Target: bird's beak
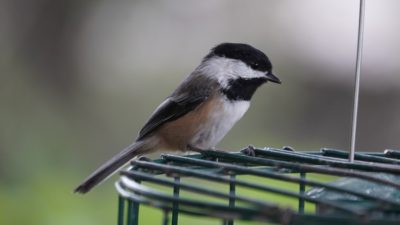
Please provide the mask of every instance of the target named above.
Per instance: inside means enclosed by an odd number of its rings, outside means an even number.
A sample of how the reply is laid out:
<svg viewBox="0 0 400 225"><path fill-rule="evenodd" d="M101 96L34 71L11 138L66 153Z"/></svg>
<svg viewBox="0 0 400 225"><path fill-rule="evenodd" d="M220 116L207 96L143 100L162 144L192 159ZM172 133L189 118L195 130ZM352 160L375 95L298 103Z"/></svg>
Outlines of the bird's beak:
<svg viewBox="0 0 400 225"><path fill-rule="evenodd" d="M281 84L281 83L280 79L273 74L271 73L267 73L266 76L267 80L272 82L274 83Z"/></svg>

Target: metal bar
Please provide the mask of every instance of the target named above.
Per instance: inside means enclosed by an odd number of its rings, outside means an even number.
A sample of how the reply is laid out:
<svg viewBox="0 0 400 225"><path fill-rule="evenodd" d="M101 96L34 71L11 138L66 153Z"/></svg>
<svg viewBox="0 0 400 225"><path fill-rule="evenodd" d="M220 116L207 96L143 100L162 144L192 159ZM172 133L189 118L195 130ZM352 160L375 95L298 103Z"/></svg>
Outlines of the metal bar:
<svg viewBox="0 0 400 225"><path fill-rule="evenodd" d="M349 161L352 162L354 161L354 157L356 140L356 134L358 114L359 96L360 81L361 71L362 53L363 41L364 28L365 6L365 2L364 0L360 0L359 13L358 33L357 46L356 64L355 75L355 81L354 100L353 111L352 122L351 145L351 147L349 157Z"/></svg>
<svg viewBox="0 0 400 225"><path fill-rule="evenodd" d="M236 207L235 206L236 191L235 184L235 175L231 175L230 177L229 188L229 195L232 197L229 197L229 206L232 208ZM227 223L227 225L234 225L234 221L232 220L228 220Z"/></svg>
<svg viewBox="0 0 400 225"><path fill-rule="evenodd" d="M379 168L386 165L379 164L363 163L359 164L356 162L355 167L351 166L355 163L350 163L347 161L339 158L327 157L323 156L323 153L315 151L307 151L285 152L280 149L266 148L263 149L256 149L256 151L268 151L266 152L261 152L261 156L268 156L268 159L274 159L278 158L285 161L279 161L285 163L288 161L294 161L298 162L300 160L301 164L308 163L318 165L328 165L331 167L329 168L336 167L348 169L353 169L362 170L370 172L387 172L389 171L381 171L386 169ZM216 151L212 150L205 150L200 154L187 155L184 157L189 158L204 159L208 156L217 155L221 157L221 162L229 162L243 164L247 164L246 159L241 159L244 155L238 152L230 153L220 150ZM385 153L362 153L368 155L388 158L389 159L396 158L400 158L400 151L396 150L385 150ZM165 164L166 160L162 158L152 161L158 163ZM397 174L396 170L397 167L392 166L387 168L391 170L395 170L391 172ZM225 157L225 158L220 155L222 153L228 154ZM153 171L153 173L157 172L158 174L162 174L162 172ZM261 157L252 157L256 159Z"/></svg>
<svg viewBox="0 0 400 225"><path fill-rule="evenodd" d="M300 195L296 193L284 190L247 182L236 180L235 183L240 186L254 189L278 194L285 196L300 198L304 198L306 201L314 203L319 203L324 205L333 207L343 211L354 210L349 208L344 205L338 204L334 202L326 200L312 198L306 195ZM154 164L149 164L149 162L136 162L145 168L158 169L166 171L169 171L183 175L188 175L224 183L229 182L229 179L224 177L203 172L195 171L190 169L168 166L166 169L166 165ZM313 181L304 180L304 184L310 184L317 187L323 187L328 189L334 191L341 193L347 193L369 200L374 200L379 205L383 208L387 208L391 206L399 206L399 203L395 202L390 199L386 199L378 197L374 197L369 195L352 190L343 189L329 184L320 183ZM294 183L299 183L301 179L289 176L284 177L288 177L287 181ZM140 177L141 180L146 178ZM160 183L159 179L157 182Z"/></svg>
<svg viewBox="0 0 400 225"><path fill-rule="evenodd" d="M177 225L178 223L178 216L179 206L178 202L173 202L172 213L172 225ZM179 198L180 186L180 177L175 175L174 180L176 184L176 185L173 186L173 196L177 198Z"/></svg>
<svg viewBox="0 0 400 225"><path fill-rule="evenodd" d="M163 219L163 225L168 225L169 221L169 214L168 210L164 210Z"/></svg>
<svg viewBox="0 0 400 225"><path fill-rule="evenodd" d="M188 163L192 165L200 165L212 167L222 168L227 171L238 172L244 174L254 175L258 176L271 178L285 181L293 183L298 183L302 181L307 185L326 188L327 189L341 193L346 193L350 194L367 199L375 201L383 207L392 206L399 206L399 203L390 199L385 199L380 197L374 196L351 190L320 182L308 180L302 180L299 178L271 172L267 171L262 171L251 168L241 167L243 166L234 165L223 163L219 163L207 161L203 160L170 155L163 155L164 158L168 160L181 161ZM172 167L168 168L164 167L162 170L168 171ZM155 166L154 164L152 165L148 162L147 166ZM133 165L137 163L136 161L132 161ZM275 193L280 193L275 190L274 189ZM181 170L182 168L177 167ZM143 161L139 163L144 163ZM290 193L286 193L287 195Z"/></svg>
<svg viewBox="0 0 400 225"><path fill-rule="evenodd" d="M339 225L337 224L349 225L399 225L399 220L397 219L380 217L372 219L365 219L354 217L343 216L333 215L317 215L305 214L301 215L297 214L292 217L290 225Z"/></svg>
<svg viewBox="0 0 400 225"><path fill-rule="evenodd" d="M384 154L389 157L400 159L400 151L398 150L397 150L388 149L384 151Z"/></svg>
<svg viewBox="0 0 400 225"><path fill-rule="evenodd" d="M358 217L343 215L323 215L301 214L291 214L290 211L281 218L277 217L269 218L261 212L261 214L254 213L250 210L245 208L240 214L240 211L230 212L229 214L232 218L246 220L268 221L272 223L272 219L276 219L277 223L284 221L284 224L297 225L304 225L302 224L313 225L321 224L328 225L345 224L364 225L379 225L383 224L388 225L397 225L399 221L397 217L378 217L376 218ZM119 193L126 199L140 202L143 204L161 208L163 210L168 209L168 204L163 205L163 203L147 200L142 197L138 198L133 193L124 191L124 190L121 186L120 182L116 182L116 187ZM203 207L204 208L179 208L180 212L189 215L223 218L224 214L219 211L212 210L210 211ZM270 212L269 215L273 215Z"/></svg>
<svg viewBox="0 0 400 225"><path fill-rule="evenodd" d="M157 205L164 202L171 202L178 201L181 207L187 206L187 210L191 207L195 207L191 210L201 210L207 212L208 215L214 215L220 218L228 218L237 219L239 218L248 220L250 219L259 218L268 219L272 222L278 222L283 220L284 218L289 217L290 218L293 213L290 209L284 209L277 206L272 207L266 206L268 207L250 207L236 206L233 208L231 208L225 204L211 203L211 202L195 200L182 197L176 198L172 196L167 195L158 191L153 190L148 187L141 185L132 180L126 179L128 178L121 177L120 181L116 183L121 187L117 187L119 190L124 189L128 189L140 195L149 199L153 199L155 200L148 201L150 204ZM125 191L123 195L127 198L130 198L129 191ZM182 211L180 206L180 211ZM362 214L355 214L358 215Z"/></svg>
<svg viewBox="0 0 400 225"><path fill-rule="evenodd" d="M263 186L258 184L253 184L242 181L236 180L233 182L237 185L244 187L251 188L257 190L265 191L296 198L302 198L310 202L314 203L318 203L335 208L342 211L347 212L353 213L353 210L341 205L334 202L321 199L316 199L309 197L306 195L300 195L297 193L292 192ZM148 182L152 182L163 185L173 186L175 184L164 179L156 178L141 172L135 171L124 171L123 174L134 179L137 178L144 180ZM207 174L195 171L190 172L186 171L186 173L181 170L182 169L170 168L171 172L178 173L184 175L193 175L196 177L214 181L224 183L230 182L230 179L222 176L214 175ZM213 191L186 184L180 183L182 189L205 194L216 197L223 198L228 198L232 196L226 194ZM259 200L239 196L235 196L237 200L257 205L260 207L264 207L265 204L269 207L275 207L275 206Z"/></svg>
<svg viewBox="0 0 400 225"><path fill-rule="evenodd" d="M133 205L133 225L139 225L139 210L140 204L136 202L134 202Z"/></svg>
<svg viewBox="0 0 400 225"><path fill-rule="evenodd" d="M125 199L121 196L119 196L118 199L118 213L117 224L119 225L123 225L124 223L123 219L124 220L125 204Z"/></svg>
<svg viewBox="0 0 400 225"><path fill-rule="evenodd" d="M304 213L305 204L305 200L303 198L299 198L299 202L298 211L301 215L302 214ZM305 186L304 182L300 182L299 189L299 193L300 195L304 195L305 191ZM306 178L306 173L302 172L301 171L300 176L301 180L305 180Z"/></svg>
<svg viewBox="0 0 400 225"><path fill-rule="evenodd" d="M122 174L133 179L139 179L158 184L171 187L179 185L181 189L183 189L194 192L211 196L225 199L236 198L237 200L256 205L260 207L276 207L276 205L270 204L254 199L245 197L235 196L221 192L204 188L202 188L192 185L181 183L175 183L174 181L170 181L165 179L154 177L142 172L136 171L121 171ZM229 178L224 177L223 181L230 182ZM173 172L179 173L179 171L175 171Z"/></svg>
<svg viewBox="0 0 400 225"><path fill-rule="evenodd" d="M356 153L354 155L354 159L363 161L372 162L383 163L400 165L400 160L381 156L372 155L368 154ZM335 149L322 148L321 151L322 152L324 156L336 157L341 158L348 158L349 156L349 152Z"/></svg>
<svg viewBox="0 0 400 225"><path fill-rule="evenodd" d="M265 158L255 157L251 157L243 155L233 154L225 152L219 151L205 151L203 154L212 156L217 155L221 158L234 160L237 162L246 163L250 163L256 165L263 165L276 167L281 168L286 168L294 170L300 172L312 172L332 175L354 177L363 179L385 185L391 186L396 188L400 188L400 184L395 182L355 171L336 168L314 167L316 166L304 164L306 161L312 163L319 165L323 164L323 163L331 166L336 165L342 168L346 168L352 164L346 161L337 161L318 156L309 156L304 154L300 154L294 155L287 152L281 151L272 150L272 149L267 150L263 150L255 149L255 153L260 155L273 156L273 157L277 156L284 158L288 160L292 159L301 160L302 164L297 162L296 163ZM364 169L376 170L375 168L370 166L375 166L376 164L367 163L358 166ZM365 165L368 168L364 168ZM380 170L376 172L381 172ZM398 166L397 169L400 169Z"/></svg>
<svg viewBox="0 0 400 225"><path fill-rule="evenodd" d="M127 225L138 225L139 223L139 208L140 204L138 202L134 201L128 201L127 220ZM135 181L138 182L140 183L140 181Z"/></svg>
<svg viewBox="0 0 400 225"><path fill-rule="evenodd" d="M162 210L172 210L172 207L170 207L170 204L166 203L165 204L160 202L155 203L155 201L147 199L142 196L137 195L129 191L125 190L125 187L121 187L123 186L120 181L119 181L115 183L115 186L118 192L121 196L129 201L135 201L139 203L158 208ZM179 211L186 214L190 215L199 216L214 216L214 214L205 211L188 209L180 208Z"/></svg>
<svg viewBox="0 0 400 225"><path fill-rule="evenodd" d="M320 165L328 165L332 167L337 167L342 168L359 170L373 172L383 172L396 174L400 174L400 167L395 165L391 165L378 163L364 162L355 162L351 163L347 161L339 159L332 159L332 158L315 155L310 155L305 153L284 151L276 149L269 148L267 149L254 149L257 156L268 156L279 157L288 161L292 160L299 161L302 163L308 163ZM205 154L217 154L216 151L205 151ZM217 153L220 154L220 152Z"/></svg>
<svg viewBox="0 0 400 225"><path fill-rule="evenodd" d="M134 225L133 220L133 203L135 202L131 201L128 201L127 214L127 225Z"/></svg>

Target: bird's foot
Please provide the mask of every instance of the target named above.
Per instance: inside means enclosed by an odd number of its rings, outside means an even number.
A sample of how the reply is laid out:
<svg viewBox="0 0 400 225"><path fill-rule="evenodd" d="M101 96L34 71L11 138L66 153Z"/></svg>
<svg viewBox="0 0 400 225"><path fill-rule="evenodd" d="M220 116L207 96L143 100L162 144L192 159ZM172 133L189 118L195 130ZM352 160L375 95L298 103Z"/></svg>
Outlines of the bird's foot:
<svg viewBox="0 0 400 225"><path fill-rule="evenodd" d="M249 146L245 148L240 151L241 153L247 156L250 156L255 157L256 153L255 155L255 147L251 145L249 145Z"/></svg>
<svg viewBox="0 0 400 225"><path fill-rule="evenodd" d="M282 150L290 151L294 152L295 150L293 147L289 146L284 146L283 145Z"/></svg>
<svg viewBox="0 0 400 225"><path fill-rule="evenodd" d="M141 156L137 159L140 161L144 161L148 162L152 161L149 157L143 156Z"/></svg>
<svg viewBox="0 0 400 225"><path fill-rule="evenodd" d="M201 149L191 145L188 145L187 148L187 150L198 153L203 154L205 150Z"/></svg>

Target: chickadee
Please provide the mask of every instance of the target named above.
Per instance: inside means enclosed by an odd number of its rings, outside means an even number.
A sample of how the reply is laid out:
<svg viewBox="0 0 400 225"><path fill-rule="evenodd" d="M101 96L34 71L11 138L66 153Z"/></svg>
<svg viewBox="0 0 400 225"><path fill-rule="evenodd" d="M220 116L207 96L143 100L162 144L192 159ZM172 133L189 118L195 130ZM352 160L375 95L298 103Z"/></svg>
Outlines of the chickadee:
<svg viewBox="0 0 400 225"><path fill-rule="evenodd" d="M176 150L185 151L214 148L249 108L250 100L257 88L268 81L280 84L281 82L272 72L272 66L270 61L264 53L250 45L238 43L222 43L211 49L210 53L204 57L200 64L177 88L172 94L158 106L140 132L135 142L131 144L98 168L76 188L74 192L85 193L107 178L133 158L160 150Z"/></svg>

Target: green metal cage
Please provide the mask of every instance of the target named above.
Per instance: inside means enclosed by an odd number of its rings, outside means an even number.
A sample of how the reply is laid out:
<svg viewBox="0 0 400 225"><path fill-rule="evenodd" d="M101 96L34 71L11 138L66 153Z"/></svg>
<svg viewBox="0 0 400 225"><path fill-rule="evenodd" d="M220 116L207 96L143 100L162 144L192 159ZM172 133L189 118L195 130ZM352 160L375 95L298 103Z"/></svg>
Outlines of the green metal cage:
<svg viewBox="0 0 400 225"><path fill-rule="evenodd" d="M382 153L356 153L354 162L350 162L346 159L349 155L346 151L324 148L315 152L294 151L289 148L278 149L272 148L254 149L254 155L211 150L196 154L180 156L167 154L156 160L131 160L132 168L121 172L121 178L115 183L119 196L118 225L139 225L140 209L144 205L161 210L163 214L159 224L168 225L179 225L181 215L220 219L220 224L229 225L244 221L256 221L260 224L289 224L293 225L304 224L310 225L317 224L369 224L400 225L400 151L388 150Z"/></svg>

